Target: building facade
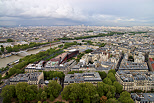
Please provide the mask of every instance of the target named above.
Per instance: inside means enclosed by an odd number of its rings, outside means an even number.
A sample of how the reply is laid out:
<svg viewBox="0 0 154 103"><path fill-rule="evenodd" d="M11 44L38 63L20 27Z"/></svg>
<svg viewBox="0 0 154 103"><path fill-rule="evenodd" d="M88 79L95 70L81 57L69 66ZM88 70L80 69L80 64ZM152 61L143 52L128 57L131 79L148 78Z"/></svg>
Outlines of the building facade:
<svg viewBox="0 0 154 103"><path fill-rule="evenodd" d="M102 82L102 80L98 72L89 72L85 73L79 73L69 74L65 75L64 83L64 87L72 83L87 83L85 82L91 83L95 85L97 85L98 82Z"/></svg>
<svg viewBox="0 0 154 103"><path fill-rule="evenodd" d="M10 85L15 85L20 82L25 82L31 85L34 84L35 85L42 84L40 83L44 82L44 76L43 72L33 72L35 73L31 73L19 74L16 76L10 79Z"/></svg>
<svg viewBox="0 0 154 103"><path fill-rule="evenodd" d="M154 72L146 72L148 73L142 72L137 72L121 71L117 71L115 75L116 78L119 83L123 86L123 90L130 91L137 90L135 89L145 91L151 91L149 90L154 89Z"/></svg>

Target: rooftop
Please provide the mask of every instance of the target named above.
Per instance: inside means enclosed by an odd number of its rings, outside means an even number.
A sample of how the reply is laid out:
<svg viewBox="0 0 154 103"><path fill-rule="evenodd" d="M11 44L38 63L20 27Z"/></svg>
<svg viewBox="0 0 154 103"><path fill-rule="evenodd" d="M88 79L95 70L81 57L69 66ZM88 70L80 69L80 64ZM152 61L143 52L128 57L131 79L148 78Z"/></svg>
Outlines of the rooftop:
<svg viewBox="0 0 154 103"><path fill-rule="evenodd" d="M153 69L154 72L154 60L151 58L149 58L151 65Z"/></svg>
<svg viewBox="0 0 154 103"><path fill-rule="evenodd" d="M74 83L87 82L93 81L94 82L101 82L102 80L99 74L100 73L94 72L88 72L86 73L81 73L67 74L65 77L64 82L67 83Z"/></svg>
<svg viewBox="0 0 154 103"><path fill-rule="evenodd" d="M14 77L10 79L10 82L24 82L33 81L37 81L38 80L38 76L43 72L33 72L35 73L31 73L19 74Z"/></svg>
<svg viewBox="0 0 154 103"><path fill-rule="evenodd" d="M148 70L148 66L147 66L146 62L142 63L137 63L125 60L126 59L123 59L120 65L119 70Z"/></svg>
<svg viewBox="0 0 154 103"><path fill-rule="evenodd" d="M125 82L134 82L134 80L145 80L154 81L154 72L146 72L148 73L142 72L135 72L123 71L119 71L121 70L117 71L117 72L120 76L121 80Z"/></svg>
<svg viewBox="0 0 154 103"><path fill-rule="evenodd" d="M131 96L133 100L136 100L142 102L154 102L154 93L131 93Z"/></svg>

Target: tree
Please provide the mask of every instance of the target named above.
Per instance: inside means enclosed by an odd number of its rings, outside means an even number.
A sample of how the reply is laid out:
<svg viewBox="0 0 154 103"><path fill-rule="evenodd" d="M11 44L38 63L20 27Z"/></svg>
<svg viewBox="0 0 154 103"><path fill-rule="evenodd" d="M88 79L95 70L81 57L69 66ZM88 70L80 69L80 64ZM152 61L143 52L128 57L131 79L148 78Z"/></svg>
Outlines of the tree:
<svg viewBox="0 0 154 103"><path fill-rule="evenodd" d="M12 75L16 73L16 68L10 68L9 71L9 75Z"/></svg>
<svg viewBox="0 0 154 103"><path fill-rule="evenodd" d="M115 98L111 98L107 100L106 103L119 103L118 100L115 99Z"/></svg>
<svg viewBox="0 0 154 103"><path fill-rule="evenodd" d="M1 47L1 51L4 52L4 48L2 44Z"/></svg>
<svg viewBox="0 0 154 103"><path fill-rule="evenodd" d="M110 74L109 72L107 76L112 82L112 84L115 80L116 82L116 79L113 73L111 71Z"/></svg>
<svg viewBox="0 0 154 103"><path fill-rule="evenodd" d="M130 94L129 92L125 91L120 94L120 98L118 100L123 103L133 103L135 102L131 99Z"/></svg>
<svg viewBox="0 0 154 103"><path fill-rule="evenodd" d="M41 94L41 100L46 100L47 98L47 94L44 90Z"/></svg>
<svg viewBox="0 0 154 103"><path fill-rule="evenodd" d="M129 58L129 61L134 61L134 60L133 56L129 56L128 60Z"/></svg>
<svg viewBox="0 0 154 103"><path fill-rule="evenodd" d="M92 98L92 103L99 103L100 98L99 95L100 94L95 94Z"/></svg>
<svg viewBox="0 0 154 103"><path fill-rule="evenodd" d="M13 49L10 45L10 47L6 47L7 52L9 53L13 51Z"/></svg>
<svg viewBox="0 0 154 103"><path fill-rule="evenodd" d="M10 103L12 98L15 96L15 86L13 85L8 85L4 87L3 86L2 93L1 94L4 99L3 98L3 103Z"/></svg>
<svg viewBox="0 0 154 103"><path fill-rule="evenodd" d="M96 87L92 84L90 83L87 83L83 84L83 87L86 87L82 89L85 89L85 94L82 96L85 97L80 100L86 99L88 101L92 101L93 98L97 93L98 95Z"/></svg>
<svg viewBox="0 0 154 103"><path fill-rule="evenodd" d="M63 47L63 44L57 46L60 48Z"/></svg>
<svg viewBox="0 0 154 103"><path fill-rule="evenodd" d="M98 43L99 47L103 47L107 44L105 43L100 43L99 45Z"/></svg>
<svg viewBox="0 0 154 103"><path fill-rule="evenodd" d="M115 95L116 91L116 87L115 87L111 85L109 86L109 90L111 93L113 98Z"/></svg>
<svg viewBox="0 0 154 103"><path fill-rule="evenodd" d="M108 92L106 95L108 99L113 97L112 93L109 91Z"/></svg>
<svg viewBox="0 0 154 103"><path fill-rule="evenodd" d="M37 85L30 85L30 90L31 88L34 92L35 93L37 94L38 92Z"/></svg>
<svg viewBox="0 0 154 103"><path fill-rule="evenodd" d="M37 86L35 85L28 85L26 89L27 90L26 94L27 92L26 96L26 100L30 101L36 99L37 94L38 90L37 92Z"/></svg>
<svg viewBox="0 0 154 103"><path fill-rule="evenodd" d="M18 98L20 103L24 102L26 100L27 94L27 88L28 84L23 82L24 83L18 83L15 88L16 89L16 93L17 97Z"/></svg>
<svg viewBox="0 0 154 103"><path fill-rule="evenodd" d="M106 96L102 96L100 99L100 103L106 103L107 99L107 97Z"/></svg>
<svg viewBox="0 0 154 103"><path fill-rule="evenodd" d="M75 102L75 101L79 96L80 89L80 85L77 83L73 84L75 85L70 86L70 90L71 92L69 96L69 98Z"/></svg>
<svg viewBox="0 0 154 103"><path fill-rule="evenodd" d="M111 71L115 76L116 72L115 69L112 69L108 71L108 75Z"/></svg>
<svg viewBox="0 0 154 103"><path fill-rule="evenodd" d="M51 93L50 96L50 101L53 101L55 98Z"/></svg>
<svg viewBox="0 0 154 103"><path fill-rule="evenodd" d="M116 88L114 86L110 85L104 83L103 88L102 87L104 94L105 95L109 98L111 98L115 96ZM98 89L101 91L100 89L102 88ZM98 86L98 88L99 88L99 87ZM98 92L99 94L99 91ZM100 94L100 96L101 96L101 95Z"/></svg>
<svg viewBox="0 0 154 103"><path fill-rule="evenodd" d="M116 81L112 84L116 87L116 93L121 93L123 89L123 86L119 83Z"/></svg>
<svg viewBox="0 0 154 103"><path fill-rule="evenodd" d="M73 100L74 103L76 100L76 99L80 99L82 102L87 103L97 101L98 95L97 90L95 86L92 85L94 84L88 83L83 83L77 84L79 83L73 83L75 84L71 84L65 87L61 94L63 98L64 99L68 100L69 99Z"/></svg>
<svg viewBox="0 0 154 103"><path fill-rule="evenodd" d="M70 91L71 93L70 89L70 85L69 85L65 87L61 93L63 99L68 100L69 99ZM81 89L82 89L82 88L81 87Z"/></svg>
<svg viewBox="0 0 154 103"><path fill-rule="evenodd" d="M48 95L52 96L54 96L50 98L54 98L53 97L55 98L58 97L60 90L61 92L62 86L61 85L56 82L57 81L51 80L53 81L49 81L48 88Z"/></svg>
<svg viewBox="0 0 154 103"><path fill-rule="evenodd" d="M89 53L93 51L91 49L87 49L86 51L85 49L85 53Z"/></svg>
<svg viewBox="0 0 154 103"><path fill-rule="evenodd" d="M7 39L7 42L15 42L11 39Z"/></svg>
<svg viewBox="0 0 154 103"><path fill-rule="evenodd" d="M66 74L70 74L79 73L83 73L83 71L70 71Z"/></svg>
<svg viewBox="0 0 154 103"><path fill-rule="evenodd" d="M65 76L63 72L51 71L43 71L44 75L44 78L48 80L51 80L55 77L60 77L58 78L63 79Z"/></svg>
<svg viewBox="0 0 154 103"><path fill-rule="evenodd" d="M110 78L107 77L102 81L107 84L112 85L112 82Z"/></svg>
<svg viewBox="0 0 154 103"><path fill-rule="evenodd" d="M98 72L101 77L103 81L104 77L105 79L107 75L103 70L103 72L98 71Z"/></svg>
<svg viewBox="0 0 154 103"><path fill-rule="evenodd" d="M41 100L41 94L43 91L43 89L39 88L37 95L37 100Z"/></svg>
<svg viewBox="0 0 154 103"><path fill-rule="evenodd" d="M97 90L100 97L103 96L104 96L104 90L103 89L105 84L102 82L101 82L97 84Z"/></svg>

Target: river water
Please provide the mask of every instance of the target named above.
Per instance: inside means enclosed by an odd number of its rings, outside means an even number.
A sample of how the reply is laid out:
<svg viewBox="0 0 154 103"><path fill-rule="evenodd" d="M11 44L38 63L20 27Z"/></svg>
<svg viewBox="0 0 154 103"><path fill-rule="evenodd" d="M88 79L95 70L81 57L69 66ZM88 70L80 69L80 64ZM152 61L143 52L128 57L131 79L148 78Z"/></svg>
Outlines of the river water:
<svg viewBox="0 0 154 103"><path fill-rule="evenodd" d="M6 67L7 64L14 61L19 59L22 58L23 58L23 56L13 55L12 56L0 59L0 69L2 67ZM41 50L46 50L50 48L50 46L45 46L47 47L44 47L32 50L26 52L30 55L31 54L35 54L39 52ZM51 48L56 47L61 44L55 44L57 45L52 45Z"/></svg>

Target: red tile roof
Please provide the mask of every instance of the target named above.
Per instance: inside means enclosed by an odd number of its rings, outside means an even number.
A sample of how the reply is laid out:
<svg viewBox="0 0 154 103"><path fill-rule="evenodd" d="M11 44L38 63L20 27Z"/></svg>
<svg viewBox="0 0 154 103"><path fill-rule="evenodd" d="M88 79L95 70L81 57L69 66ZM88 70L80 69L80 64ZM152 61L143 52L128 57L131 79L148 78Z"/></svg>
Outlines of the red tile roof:
<svg viewBox="0 0 154 103"><path fill-rule="evenodd" d="M49 61L59 61L61 59L59 58L53 58Z"/></svg>
<svg viewBox="0 0 154 103"><path fill-rule="evenodd" d="M154 63L151 63L151 65L153 69L154 72ZM152 58L149 58L150 62L154 61Z"/></svg>
<svg viewBox="0 0 154 103"><path fill-rule="evenodd" d="M63 53L54 58L60 58L60 56L62 60L67 54L68 53Z"/></svg>
<svg viewBox="0 0 154 103"><path fill-rule="evenodd" d="M154 61L152 58L149 58L150 62L153 61Z"/></svg>

